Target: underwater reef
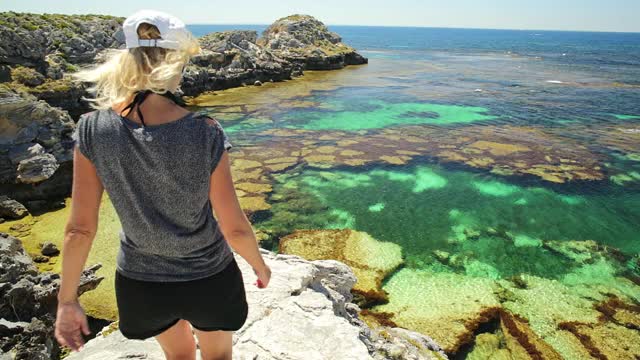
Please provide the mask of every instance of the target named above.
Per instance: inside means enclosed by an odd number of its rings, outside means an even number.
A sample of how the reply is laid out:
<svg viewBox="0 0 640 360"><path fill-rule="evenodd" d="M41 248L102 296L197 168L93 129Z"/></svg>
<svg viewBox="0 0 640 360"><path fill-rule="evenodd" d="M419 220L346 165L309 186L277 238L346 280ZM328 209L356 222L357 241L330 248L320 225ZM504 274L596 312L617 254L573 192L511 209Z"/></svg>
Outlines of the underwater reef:
<svg viewBox="0 0 640 360"><path fill-rule="evenodd" d="M356 283L352 291L361 297L360 302L364 307L374 302L387 302L387 293L382 290L382 280L402 264L401 247L393 243L378 241L366 233L347 229L329 229L327 230L297 230L279 240L279 252L284 253L298 255L310 260L334 259L349 265L357 279Z"/></svg>
<svg viewBox="0 0 640 360"><path fill-rule="evenodd" d="M334 230L299 230L281 240L281 249L285 252L299 254L310 259L342 259L353 268L362 285L353 287L357 294L371 297L363 316L373 323L398 326L430 335L450 357L464 353L469 358L486 358L500 353L511 358L554 359L585 358L632 359L640 353L640 305L640 274L638 270L638 257L625 256L615 249L599 245L592 241L547 241L540 243L523 243L506 235L491 231L469 237L464 242L499 241L503 246L540 248L549 257L559 256L571 270L556 279L525 273L503 276L498 269L486 263L469 251L434 251L432 262L421 268L405 266L391 274L379 274L380 263L389 264L389 257L372 245L343 251L343 241L335 235L354 234L351 230ZM382 288L388 299L381 299L377 293L364 291L363 286L369 284L371 276L367 271L387 277ZM336 238L335 249L321 239ZM359 236L371 238L364 233L358 232ZM522 257L513 261L525 261Z"/></svg>

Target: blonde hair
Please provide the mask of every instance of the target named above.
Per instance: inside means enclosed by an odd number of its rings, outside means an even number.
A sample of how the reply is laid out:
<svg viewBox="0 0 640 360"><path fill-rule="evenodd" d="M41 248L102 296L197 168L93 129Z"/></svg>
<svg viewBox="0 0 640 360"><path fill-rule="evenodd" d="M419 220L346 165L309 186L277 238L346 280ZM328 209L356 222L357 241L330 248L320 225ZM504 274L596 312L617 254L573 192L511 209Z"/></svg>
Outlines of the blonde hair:
<svg viewBox="0 0 640 360"><path fill-rule="evenodd" d="M147 89L159 94L175 91L172 84L179 81L184 67L192 56L200 52L200 47L198 41L190 32L186 32L180 48L175 50L157 47L140 47L128 49L105 49L105 61L89 69L79 71L71 75L73 79L77 81L93 83L87 90L94 94L94 98L82 97L95 109L108 109L127 100L137 91ZM142 22L137 31L140 39L160 39L160 33L156 26Z"/></svg>

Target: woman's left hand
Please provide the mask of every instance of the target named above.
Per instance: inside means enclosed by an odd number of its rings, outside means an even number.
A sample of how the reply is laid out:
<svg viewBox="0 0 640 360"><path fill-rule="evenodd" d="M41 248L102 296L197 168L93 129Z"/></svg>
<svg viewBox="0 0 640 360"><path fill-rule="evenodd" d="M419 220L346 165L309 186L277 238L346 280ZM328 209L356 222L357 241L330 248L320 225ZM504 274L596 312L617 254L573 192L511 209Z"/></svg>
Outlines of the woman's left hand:
<svg viewBox="0 0 640 360"><path fill-rule="evenodd" d="M69 347L75 351L81 351L84 345L84 341L82 337L82 332L86 335L90 334L87 318L81 305L76 300L75 302L63 303L58 304L55 326L55 336L60 345Z"/></svg>

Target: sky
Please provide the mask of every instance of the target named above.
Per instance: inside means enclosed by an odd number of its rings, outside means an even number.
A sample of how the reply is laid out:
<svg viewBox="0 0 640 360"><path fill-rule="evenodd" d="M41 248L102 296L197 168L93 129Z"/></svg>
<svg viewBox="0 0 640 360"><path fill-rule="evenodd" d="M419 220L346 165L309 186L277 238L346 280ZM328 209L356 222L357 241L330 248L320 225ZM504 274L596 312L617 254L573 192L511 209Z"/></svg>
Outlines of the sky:
<svg viewBox="0 0 640 360"><path fill-rule="evenodd" d="M364 25L512 29L606 31L640 32L640 0L344 0L276 0L272 1L258 0L225 1L215 0L157 0L153 1L111 0L92 1L88 0L66 0L60 1L38 0L0 0L0 11L76 14L106 14L124 16L142 8L152 8L173 14L188 24L269 24L281 17L297 13L311 15L328 25Z"/></svg>

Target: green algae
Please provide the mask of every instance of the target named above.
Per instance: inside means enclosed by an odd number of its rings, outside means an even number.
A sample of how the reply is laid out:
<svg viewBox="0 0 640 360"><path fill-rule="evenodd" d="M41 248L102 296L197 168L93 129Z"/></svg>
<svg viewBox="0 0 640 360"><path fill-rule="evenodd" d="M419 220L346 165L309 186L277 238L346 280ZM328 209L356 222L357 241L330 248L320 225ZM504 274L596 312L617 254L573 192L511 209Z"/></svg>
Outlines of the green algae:
<svg viewBox="0 0 640 360"><path fill-rule="evenodd" d="M311 130L322 130L331 129L353 131L357 130L382 128L402 124L425 124L444 125L491 120L497 117L486 114L488 109L481 107L410 102L398 103L389 103L378 100L372 100L367 104L375 108L368 111L319 111L315 110L300 112L293 112L284 116L285 121L294 123L283 127L290 128L299 128ZM300 124L300 118L311 119Z"/></svg>
<svg viewBox="0 0 640 360"><path fill-rule="evenodd" d="M623 186L627 183L631 183L635 182L640 181L640 173L634 171L630 171L632 172L618 174L610 176L610 181L617 185L622 186Z"/></svg>
<svg viewBox="0 0 640 360"><path fill-rule="evenodd" d="M523 247L527 246L532 247L538 247L542 246L542 242L540 239L534 238L528 236L523 234L520 234L515 236L514 241L514 245L517 247Z"/></svg>
<svg viewBox="0 0 640 360"><path fill-rule="evenodd" d="M557 255L536 244L532 246L517 246L514 239L523 235L516 235L513 240L506 239L499 236L490 236L485 234L476 240L457 243L449 251L455 254L462 254L462 263L453 260L447 264L454 269L461 270L466 270L465 262L478 261L494 269L489 273L493 279L500 278L509 278L523 273L532 274L547 278L557 278L572 271L576 265L573 261Z"/></svg>
<svg viewBox="0 0 640 360"><path fill-rule="evenodd" d="M415 193L422 192L425 190L434 189L441 189L447 185L447 180L443 177L438 175L430 169L426 168L419 168L416 172L415 187L411 190Z"/></svg>
<svg viewBox="0 0 640 360"><path fill-rule="evenodd" d="M368 186L372 185L371 180L373 179L369 175L360 173L342 172L335 172L323 171L318 173L320 177L304 177L303 180L305 183L314 187L321 187L330 183L332 186L336 186L342 188L354 188L362 186Z"/></svg>
<svg viewBox="0 0 640 360"><path fill-rule="evenodd" d="M528 204L528 200L525 198L521 198L514 201L514 204L519 205L526 205Z"/></svg>
<svg viewBox="0 0 640 360"><path fill-rule="evenodd" d="M375 212L379 212L383 210L384 208L384 203L377 203L372 205L371 205L368 207L369 211Z"/></svg>
<svg viewBox="0 0 640 360"><path fill-rule="evenodd" d="M104 278L97 288L80 296L79 300L88 314L94 317L103 319L116 320L118 312L115 299L114 286L114 276L116 257L119 246L119 233L121 226L119 220L106 192L103 195L100 209L98 229L85 265L87 267L99 262L103 266L95 273ZM33 217L35 221L28 236L20 237L26 250L31 254L39 254L38 243L49 241L54 243L61 250L63 246L64 230L71 213L71 198L65 198L66 207ZM39 265L40 270L60 273L62 264L62 258L56 258L56 263L52 265ZM10 226L12 222L7 222L3 225Z"/></svg>
<svg viewBox="0 0 640 360"><path fill-rule="evenodd" d="M337 220L327 225L326 228L331 229L355 228L356 218L347 211L342 209L333 209L329 211L331 215L335 215L337 218Z"/></svg>

